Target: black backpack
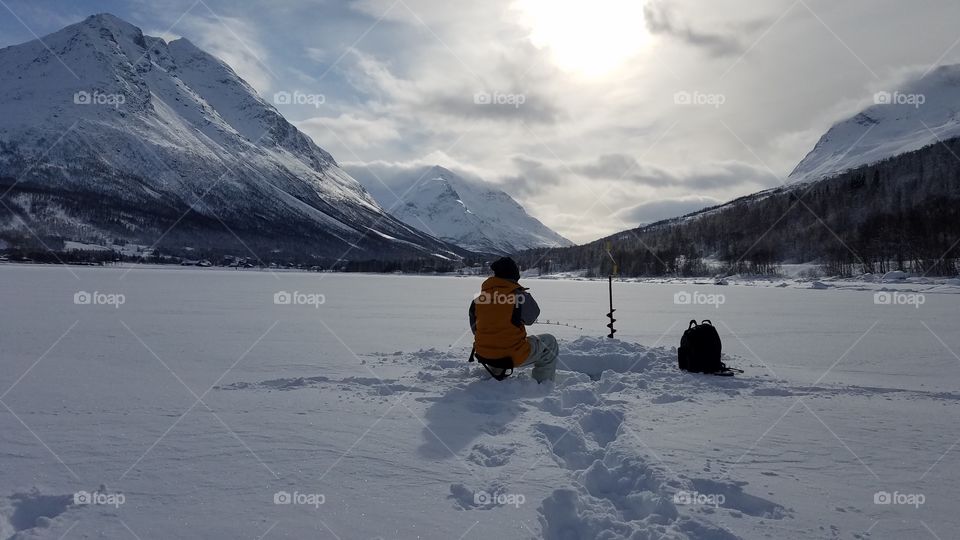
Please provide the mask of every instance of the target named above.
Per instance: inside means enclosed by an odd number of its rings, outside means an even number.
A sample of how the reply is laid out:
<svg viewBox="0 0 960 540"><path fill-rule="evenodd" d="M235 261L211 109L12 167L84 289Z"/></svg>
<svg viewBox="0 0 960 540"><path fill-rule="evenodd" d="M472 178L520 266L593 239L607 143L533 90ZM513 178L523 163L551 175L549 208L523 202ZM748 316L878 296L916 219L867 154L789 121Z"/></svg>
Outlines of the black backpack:
<svg viewBox="0 0 960 540"><path fill-rule="evenodd" d="M736 372L742 373L742 370L729 368L721 361L722 345L718 332L708 319L699 324L695 320L691 320L689 327L683 334L678 352L678 365L681 370L697 373L704 373L725 376L731 376Z"/></svg>

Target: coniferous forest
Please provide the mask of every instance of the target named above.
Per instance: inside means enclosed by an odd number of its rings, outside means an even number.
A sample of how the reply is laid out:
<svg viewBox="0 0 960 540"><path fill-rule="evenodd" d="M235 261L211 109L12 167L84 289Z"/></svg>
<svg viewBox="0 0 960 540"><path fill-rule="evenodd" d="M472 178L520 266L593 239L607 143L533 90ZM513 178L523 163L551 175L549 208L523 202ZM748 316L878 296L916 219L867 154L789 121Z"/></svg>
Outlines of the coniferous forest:
<svg viewBox="0 0 960 540"><path fill-rule="evenodd" d="M518 258L525 268L539 268L543 273L587 269L589 275L609 275L613 263L605 252L608 244L623 276L776 274L781 264L817 262L827 275L849 275L904 270L931 276L960 275L960 139L954 139L846 172L830 179L804 184L791 184L747 196L713 208L629 230L584 245L562 249L541 249L524 252Z"/></svg>

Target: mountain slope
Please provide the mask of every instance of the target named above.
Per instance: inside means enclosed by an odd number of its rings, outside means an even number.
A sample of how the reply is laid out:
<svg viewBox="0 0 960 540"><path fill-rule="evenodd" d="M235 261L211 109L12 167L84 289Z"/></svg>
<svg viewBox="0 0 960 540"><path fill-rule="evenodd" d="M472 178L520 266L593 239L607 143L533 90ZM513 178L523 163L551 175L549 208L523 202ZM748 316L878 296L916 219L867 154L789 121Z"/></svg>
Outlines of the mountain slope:
<svg viewBox="0 0 960 540"><path fill-rule="evenodd" d="M396 217L405 223L470 251L495 254L507 254L526 249L541 247L568 246L572 243L531 216L509 195L495 186L476 178L465 178L441 166L414 168L384 180L390 189L381 184L382 174L376 177L366 173L363 167L348 167L375 197Z"/></svg>
<svg viewBox="0 0 960 540"><path fill-rule="evenodd" d="M601 276L610 272L612 265L605 252L608 241L622 273L629 276L654 275L769 274L777 272L780 264L817 262L830 274L881 273L897 269L929 275L960 275L960 145L960 65L940 67L896 93L877 97L878 104L832 127L791 173L792 183L739 198L722 205L626 231L580 246L559 250L530 250L520 257L521 264L548 272L582 270Z"/></svg>
<svg viewBox="0 0 960 540"><path fill-rule="evenodd" d="M809 181L823 179L863 165L872 164L887 158L922 148L935 142L960 136L960 65L938 67L925 77L910 82L893 94L883 93L874 97L877 103L851 118L836 124L822 137L811 152L799 163L789 177L794 181Z"/></svg>
<svg viewBox="0 0 960 540"><path fill-rule="evenodd" d="M94 16L43 38L44 44L34 41L0 50L0 193L7 192L0 207L0 237L15 245L33 238L63 238L94 243L118 239L159 245L169 252L187 248L268 257L277 255L320 258L385 259L401 257L454 257L458 250L387 215L357 181L341 170L333 158L288 122L227 65L183 39L170 42L141 34L140 29L110 14Z"/></svg>
<svg viewBox="0 0 960 540"><path fill-rule="evenodd" d="M960 138L955 138L815 182L796 183L746 196L722 205L684 216L625 231L581 246L556 250L531 250L519 256L520 265L549 272L583 270L595 275L607 275L611 266L605 250L608 240L623 276L673 275L768 274L777 272L779 264L818 262L829 275L881 274L896 269L932 276L954 276L960 274L960 159Z"/></svg>

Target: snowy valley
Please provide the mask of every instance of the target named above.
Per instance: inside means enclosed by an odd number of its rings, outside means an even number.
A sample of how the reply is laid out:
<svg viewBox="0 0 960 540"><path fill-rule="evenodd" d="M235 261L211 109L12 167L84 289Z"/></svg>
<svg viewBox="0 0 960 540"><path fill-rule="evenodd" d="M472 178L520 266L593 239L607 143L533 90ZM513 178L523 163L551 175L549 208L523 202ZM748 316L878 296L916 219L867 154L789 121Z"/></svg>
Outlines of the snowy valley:
<svg viewBox="0 0 960 540"><path fill-rule="evenodd" d="M853 539L950 538L960 479L956 465L958 352L956 304L960 287L888 283L852 289L616 283L619 340L601 339L606 283L563 280L526 280L548 319L584 328L534 325L532 332L552 332L562 340L557 383L537 386L526 373L498 384L466 360L470 341L465 308L480 279L251 272L187 269L77 269L0 265L0 294L9 313L0 335L5 346L0 421L3 440L0 516L2 538L463 538L665 538L709 540L740 538ZM747 372L732 379L679 373L674 349L689 318L712 318L723 338L726 361ZM322 305L276 305L272 297L279 291L325 294ZM77 290L125 295L120 306L73 303ZM878 290L914 294L923 289L923 305L876 304ZM724 294L722 305L679 305L675 294ZM29 297L15 294L24 285L36 292ZM91 500L74 501L77 492L91 493Z"/></svg>
<svg viewBox="0 0 960 540"><path fill-rule="evenodd" d="M402 1L231 3L214 0L119 3L117 15L74 16L83 5L0 1L0 31L12 31L0 51L0 540L137 539L516 540L883 540L960 538L960 309L960 65L936 66L829 129L786 178L762 178L768 160L786 173L830 122L824 102L855 103L862 87L914 72L931 51L906 51L918 28L954 43L933 65L958 61L950 3L788 2L782 15L776 2L697 3L640 1L463 3ZM322 93L323 108L263 98L300 85ZM696 201L730 201L664 221L640 218L652 209L693 208ZM872 35L869 59L834 57L837 40L847 54ZM734 370L679 370L679 354ZM692 344L698 321L722 343ZM495 363L513 375L499 381Z"/></svg>

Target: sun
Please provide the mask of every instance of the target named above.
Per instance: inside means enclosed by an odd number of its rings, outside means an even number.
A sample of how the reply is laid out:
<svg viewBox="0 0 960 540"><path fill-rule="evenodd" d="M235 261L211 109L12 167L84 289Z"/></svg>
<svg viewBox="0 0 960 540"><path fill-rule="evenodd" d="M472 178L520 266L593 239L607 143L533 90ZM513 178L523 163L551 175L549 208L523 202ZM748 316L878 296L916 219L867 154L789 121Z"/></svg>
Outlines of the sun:
<svg viewBox="0 0 960 540"><path fill-rule="evenodd" d="M616 70L642 50L650 39L644 21L643 0L518 0L512 5L520 14L520 23L530 30L529 38L533 45L541 49L548 50L555 64L563 70L589 77L603 76Z"/></svg>

